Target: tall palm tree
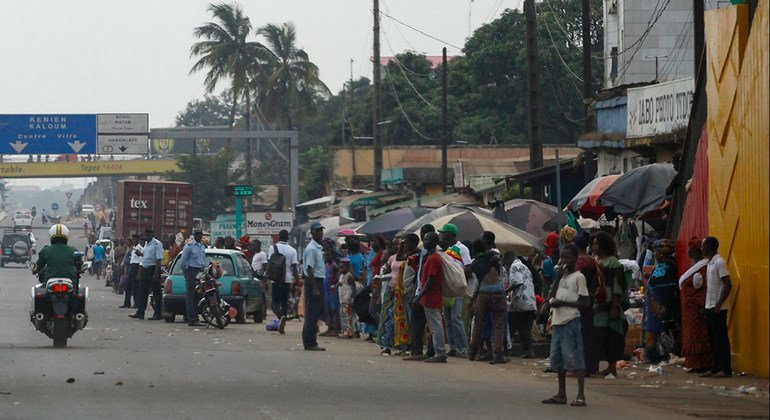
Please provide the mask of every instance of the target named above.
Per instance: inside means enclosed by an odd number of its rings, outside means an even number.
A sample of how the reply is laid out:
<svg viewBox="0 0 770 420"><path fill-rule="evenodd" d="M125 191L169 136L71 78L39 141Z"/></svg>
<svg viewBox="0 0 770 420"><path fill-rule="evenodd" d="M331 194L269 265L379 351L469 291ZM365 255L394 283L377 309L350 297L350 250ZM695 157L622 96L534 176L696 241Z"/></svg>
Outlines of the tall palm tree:
<svg viewBox="0 0 770 420"><path fill-rule="evenodd" d="M314 104L320 99L331 95L328 87L320 80L318 67L310 61L307 53L296 45L296 30L294 24L289 22L281 25L268 24L258 29L256 34L264 37L268 46L265 63L267 70L263 77L255 79L253 85L257 92L258 102L265 111L266 116L274 121L280 121L285 128L289 130L293 129L293 119L300 118L305 113L312 110Z"/></svg>
<svg viewBox="0 0 770 420"><path fill-rule="evenodd" d="M252 28L251 22L238 4L210 4L208 10L213 14L213 20L195 28L194 35L203 40L192 45L189 56L199 58L190 71L191 74L208 68L204 82L207 94L213 92L220 81L228 78L233 99L229 123L231 131L234 126L238 100L244 98L247 105L246 111L247 127L251 126L251 99L249 87L251 75L260 55L264 54L265 48L261 43L247 40ZM246 143L246 171L247 183L252 181L252 165L251 138Z"/></svg>

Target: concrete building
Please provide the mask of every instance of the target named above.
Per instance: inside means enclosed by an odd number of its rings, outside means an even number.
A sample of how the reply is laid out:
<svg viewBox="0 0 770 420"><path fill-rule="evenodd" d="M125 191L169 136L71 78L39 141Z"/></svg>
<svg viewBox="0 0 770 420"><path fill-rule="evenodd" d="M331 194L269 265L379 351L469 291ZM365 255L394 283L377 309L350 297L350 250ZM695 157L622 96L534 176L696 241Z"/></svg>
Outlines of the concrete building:
<svg viewBox="0 0 770 420"><path fill-rule="evenodd" d="M604 40L605 64L603 86L607 88L643 82L657 81L662 82L691 77L694 75L693 24L692 0L605 0L603 9L605 27Z"/></svg>

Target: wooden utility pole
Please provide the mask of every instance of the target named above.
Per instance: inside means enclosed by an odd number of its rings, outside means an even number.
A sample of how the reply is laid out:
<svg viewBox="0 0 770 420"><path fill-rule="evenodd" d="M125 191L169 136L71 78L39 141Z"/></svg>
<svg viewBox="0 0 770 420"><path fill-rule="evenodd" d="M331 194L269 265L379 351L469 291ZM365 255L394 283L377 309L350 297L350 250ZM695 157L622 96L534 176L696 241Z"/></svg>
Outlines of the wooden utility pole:
<svg viewBox="0 0 770 420"><path fill-rule="evenodd" d="M528 122L530 150L530 169L535 169L543 166L543 150L542 141L540 135L540 125L538 85L538 71L537 29L535 5L534 0L525 0L524 4L527 26L526 25L527 48L528 80ZM540 192L535 192L535 196L542 198Z"/></svg>
<svg viewBox="0 0 770 420"><path fill-rule="evenodd" d="M698 77L699 68L704 50L705 41L704 40L704 0L693 0L693 26L694 68L693 74Z"/></svg>
<svg viewBox="0 0 770 420"><path fill-rule="evenodd" d="M381 173L383 164L382 147L380 131L381 113L381 85L380 40L380 23L379 0L373 0L373 14L374 18L373 31L373 109L373 137L374 159L374 187L375 191L381 191Z"/></svg>
<svg viewBox="0 0 770 420"><path fill-rule="evenodd" d="M344 108L344 120L343 124L344 126L343 130L349 135L349 137L351 148L352 175L351 182L351 186L356 187L353 185L353 180L357 176L356 165L356 155L355 140L352 134L352 127L348 118L348 108L347 95L346 100ZM350 70L349 89L352 89L353 77L353 60L351 57L350 62Z"/></svg>
<svg viewBox="0 0 770 420"><path fill-rule="evenodd" d="M593 88L592 83L593 79L592 72L592 56L590 25L590 0L582 0L582 36L583 58L583 104L584 108L583 135L593 131L593 120L590 115L590 104L593 98ZM585 149L584 154L584 181L588 182L593 179L594 175L593 165L594 155L593 150L589 149Z"/></svg>
<svg viewBox="0 0 770 420"><path fill-rule="evenodd" d="M592 73L592 61L591 57L592 51L591 45L590 22L590 0L582 0L582 36L583 58L583 88L584 114L584 134L593 131L592 119L590 117L590 104L593 98Z"/></svg>
<svg viewBox="0 0 770 420"><path fill-rule="evenodd" d="M447 79L448 75L447 50L445 46L442 51L442 132L443 130L442 141L442 191L447 193L448 175L448 161L447 150L449 142L449 136L447 114L447 100L448 86Z"/></svg>

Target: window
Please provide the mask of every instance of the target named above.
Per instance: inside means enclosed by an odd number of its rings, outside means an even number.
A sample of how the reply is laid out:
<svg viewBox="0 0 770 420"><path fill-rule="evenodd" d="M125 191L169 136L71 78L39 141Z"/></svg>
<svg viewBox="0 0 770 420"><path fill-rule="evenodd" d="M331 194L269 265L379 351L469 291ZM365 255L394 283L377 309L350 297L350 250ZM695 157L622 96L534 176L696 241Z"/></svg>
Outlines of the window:
<svg viewBox="0 0 770 420"><path fill-rule="evenodd" d="M216 260L220 261L220 264L225 271L224 275L228 275L233 276L235 273L233 262L229 255L221 254L212 254L206 253L205 264L207 268L212 260ZM178 264L181 255L176 259L171 272L172 275L184 275L180 264ZM239 257L242 259L244 257Z"/></svg>

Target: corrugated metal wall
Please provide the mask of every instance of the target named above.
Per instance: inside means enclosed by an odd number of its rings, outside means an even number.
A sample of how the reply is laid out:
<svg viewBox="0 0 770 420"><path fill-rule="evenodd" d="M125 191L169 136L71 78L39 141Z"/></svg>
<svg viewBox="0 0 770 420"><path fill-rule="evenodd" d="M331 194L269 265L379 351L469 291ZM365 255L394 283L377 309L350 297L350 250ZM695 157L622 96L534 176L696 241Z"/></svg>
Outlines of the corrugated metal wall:
<svg viewBox="0 0 770 420"><path fill-rule="evenodd" d="M708 235L708 195L709 191L708 182L708 130L703 128L695 155L695 162L691 184L678 232L676 243L676 258L680 275L687 271L692 264L688 256L688 243L693 236L702 239Z"/></svg>
<svg viewBox="0 0 770 420"><path fill-rule="evenodd" d="M709 233L721 240L720 254L727 259L734 285L729 301L730 316L729 325L735 368L767 377L769 373L770 358L769 337L770 323L768 265L770 259L768 217L770 209L770 143L770 75L767 52L769 48L768 0L763 0L757 7L750 36L748 25L748 11L745 5L732 6L706 12L706 36L708 60L708 95Z"/></svg>

